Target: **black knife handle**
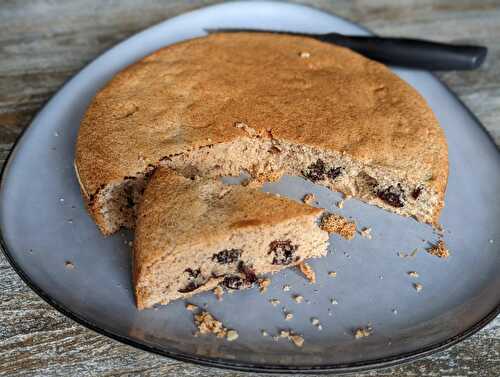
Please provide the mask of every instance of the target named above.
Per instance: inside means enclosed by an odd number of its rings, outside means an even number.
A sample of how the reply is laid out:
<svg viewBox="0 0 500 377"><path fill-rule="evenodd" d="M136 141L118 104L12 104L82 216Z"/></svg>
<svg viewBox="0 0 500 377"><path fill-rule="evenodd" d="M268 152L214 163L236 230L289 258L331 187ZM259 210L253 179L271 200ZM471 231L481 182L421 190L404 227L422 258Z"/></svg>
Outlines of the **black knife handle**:
<svg viewBox="0 0 500 377"><path fill-rule="evenodd" d="M367 57L384 63L390 65L400 66L428 70L470 70L478 68L484 61L487 54L487 48L482 46L454 45L427 41L416 39L355 36L349 36L333 33L318 35L317 38L326 42L330 42L347 47Z"/></svg>

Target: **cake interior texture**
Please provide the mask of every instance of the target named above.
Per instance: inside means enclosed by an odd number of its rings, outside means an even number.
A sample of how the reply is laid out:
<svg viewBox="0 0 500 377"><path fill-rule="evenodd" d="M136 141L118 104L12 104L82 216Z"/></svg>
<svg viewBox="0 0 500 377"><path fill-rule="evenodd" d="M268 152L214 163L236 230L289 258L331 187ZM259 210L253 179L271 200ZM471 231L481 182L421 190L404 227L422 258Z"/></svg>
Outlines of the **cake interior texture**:
<svg viewBox="0 0 500 377"><path fill-rule="evenodd" d="M276 180L285 175L300 176L314 183L319 184L398 214L413 217L422 222L436 224L442 205L441 195L433 189L432 176L410 176L404 171L381 166L365 164L339 152L322 150L309 146L295 144L270 138L247 136L231 142L216 144L173 156L167 156L158 162L158 166L168 166L187 178L202 177L237 176L244 172L248 173L256 183ZM133 228L136 210L151 170L147 170L116 184L109 185L100 191L93 205L97 214L105 225L105 233L109 234L117 231L120 227Z"/></svg>
<svg viewBox="0 0 500 377"><path fill-rule="evenodd" d="M296 265L305 259L325 255L328 243L328 234L317 227L322 210L246 187L225 185L218 181L210 179L199 179L193 180L178 176L167 168L158 168L146 189L143 201L139 207L134 248L134 282L138 308L146 308L156 304L165 304L175 299L189 297L195 294L212 289L219 285L224 289L235 290L251 287L263 274L276 272L284 268Z"/></svg>

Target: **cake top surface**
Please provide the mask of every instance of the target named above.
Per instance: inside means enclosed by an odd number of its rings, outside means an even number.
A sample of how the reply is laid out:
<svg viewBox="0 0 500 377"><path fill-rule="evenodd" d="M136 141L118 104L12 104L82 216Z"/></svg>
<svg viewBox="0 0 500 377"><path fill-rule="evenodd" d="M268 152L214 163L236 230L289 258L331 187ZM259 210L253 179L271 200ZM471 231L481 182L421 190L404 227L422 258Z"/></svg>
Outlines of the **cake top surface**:
<svg viewBox="0 0 500 377"><path fill-rule="evenodd" d="M444 134L430 108L417 92L383 65L365 58L347 49L304 37L262 33L220 33L175 44L157 51L119 73L95 96L82 121L77 143L76 163L82 185L89 194L95 193L99 187L142 172L149 164L156 165L161 158L216 143L227 142L247 135L244 129L234 126L239 123L246 124L262 136L343 152L365 163L398 169L414 177L430 179L438 190L445 190L447 171L447 149Z"/></svg>
<svg viewBox="0 0 500 377"><path fill-rule="evenodd" d="M201 179L193 180L180 176L168 168L161 167L156 169L144 193L143 199L139 207L135 232L134 249L135 266L144 267L165 256L166 251L175 254L176 250L190 250L195 246L204 245L211 246L213 242L218 242L227 240L229 246L232 234L248 231L252 232L278 224L299 219L314 221L321 214L323 210L247 187L236 185L224 185L221 181L210 179Z"/></svg>

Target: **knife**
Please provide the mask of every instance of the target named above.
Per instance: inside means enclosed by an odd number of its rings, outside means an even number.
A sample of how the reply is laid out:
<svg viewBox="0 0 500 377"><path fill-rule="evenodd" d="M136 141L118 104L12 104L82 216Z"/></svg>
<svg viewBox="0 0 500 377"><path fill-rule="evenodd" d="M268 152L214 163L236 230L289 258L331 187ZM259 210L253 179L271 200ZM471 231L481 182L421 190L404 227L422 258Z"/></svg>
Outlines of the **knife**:
<svg viewBox="0 0 500 377"><path fill-rule="evenodd" d="M481 66L485 59L488 51L485 46L447 44L418 39L402 38L389 38L374 36L350 36L337 33L314 34L256 29L220 28L215 29L204 29L208 33L235 32L249 32L283 34L314 38L321 41L346 47L371 59L390 65L427 70L445 71L450 70L473 70Z"/></svg>

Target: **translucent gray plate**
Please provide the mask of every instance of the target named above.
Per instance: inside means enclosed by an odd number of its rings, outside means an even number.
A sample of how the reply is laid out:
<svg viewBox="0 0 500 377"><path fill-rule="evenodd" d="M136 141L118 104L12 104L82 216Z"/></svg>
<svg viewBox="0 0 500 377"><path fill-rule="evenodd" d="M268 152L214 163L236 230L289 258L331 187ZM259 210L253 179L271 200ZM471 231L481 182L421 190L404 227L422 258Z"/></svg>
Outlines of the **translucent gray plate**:
<svg viewBox="0 0 500 377"><path fill-rule="evenodd" d="M450 176L442 222L446 230L445 239L453 254L448 260L442 260L421 251L412 258L401 258L396 252L410 252L438 238L429 227L353 200L347 201L343 210L338 210L335 205L340 196L296 178L289 177L265 188L298 199L305 193L315 192L321 207L340 212L357 220L360 227L372 227L372 240L358 236L351 243L332 236L329 256L311 262L319 282L313 286L293 269L276 275L267 293L261 294L255 289L224 296L223 302L217 302L211 292L197 296L192 302L203 304L228 327L237 329L241 337L233 343L207 336L193 337L194 327L191 314L180 301L156 310L136 311L130 281L130 249L126 242L132 235L120 234L107 238L102 237L84 209L72 164L76 137L83 112L93 96L116 72L160 47L185 39L204 35L203 28L234 27L277 29L310 32L335 31L348 34L368 34L361 27L332 15L299 5L259 2L242 3L234 2L210 7L182 15L145 30L108 51L85 68L62 88L37 116L18 142L4 170L0 190L0 222L4 250L12 265L30 287L61 312L80 323L110 337L143 349L179 359L230 368L266 371L350 371L390 365L425 355L455 343L480 329L499 312L500 292L500 155L495 145L475 118L452 93L429 73L398 69L394 71L424 95L440 120L449 142ZM285 339L277 341L261 335L262 328L272 335L290 327L306 339L302 349ZM353 330L370 325L373 329L372 336L355 340ZM292 294L301 294L307 301L300 304L293 302ZM292 320L284 321L283 307L295 314ZM323 326L321 331L311 324L311 317L317 317ZM268 301L277 297L282 303L274 308ZM412 284L418 282L423 285L422 291L417 293ZM416 279L406 275L411 269L421 276ZM337 271L337 278L328 277L327 271ZM291 285L291 292L282 291L283 284ZM70 260L75 269L64 266Z"/></svg>

